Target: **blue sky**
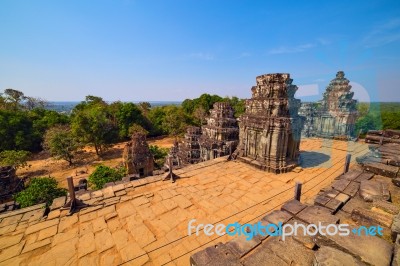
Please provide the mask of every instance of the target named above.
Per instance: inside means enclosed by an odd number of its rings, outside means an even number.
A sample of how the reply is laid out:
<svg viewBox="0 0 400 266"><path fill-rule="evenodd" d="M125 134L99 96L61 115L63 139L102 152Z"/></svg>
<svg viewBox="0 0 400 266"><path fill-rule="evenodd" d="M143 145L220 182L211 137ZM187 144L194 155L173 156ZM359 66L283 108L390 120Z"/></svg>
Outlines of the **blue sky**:
<svg viewBox="0 0 400 266"><path fill-rule="evenodd" d="M44 98L48 100L67 101L82 100L89 94L100 96L107 100L139 101L146 100L180 100L197 97L203 93L249 98L257 75L278 72L290 73L295 85L299 85L298 97L305 101L319 99L326 86L339 70L343 70L352 82L356 98L361 100L386 101L400 101L400 1L208 1L174 0L154 1L150 0L120 1L38 1L0 0L0 91L10 87L23 91L26 95Z"/></svg>

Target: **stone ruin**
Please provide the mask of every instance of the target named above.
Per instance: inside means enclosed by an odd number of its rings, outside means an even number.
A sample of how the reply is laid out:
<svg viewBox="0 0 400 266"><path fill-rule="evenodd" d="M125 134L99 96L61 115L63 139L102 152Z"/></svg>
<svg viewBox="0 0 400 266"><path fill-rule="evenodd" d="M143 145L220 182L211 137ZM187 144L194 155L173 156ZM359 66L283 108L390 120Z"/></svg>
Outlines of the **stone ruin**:
<svg viewBox="0 0 400 266"><path fill-rule="evenodd" d="M184 136L184 140L180 143L179 144L177 150L177 156L180 158L176 160L178 160L183 164L194 164L200 162L201 160L200 150L199 139L201 135L201 129L200 127L192 126L188 126L186 132Z"/></svg>
<svg viewBox="0 0 400 266"><path fill-rule="evenodd" d="M281 173L288 172L296 166L299 156L300 137L302 125L302 121L298 115L298 110L300 106L300 100L294 98L294 95L298 88L293 84L289 74L276 73L261 75L256 78L257 85L252 87L252 98L246 101L246 111L239 119L239 145L234 155L239 160L252 165L260 169L276 173Z"/></svg>
<svg viewBox="0 0 400 266"><path fill-rule="evenodd" d="M314 103L301 103L301 105L299 111L299 115L302 117L303 121L303 128L301 134L305 137L311 137L315 135L315 130L314 126L315 126L316 110L316 104Z"/></svg>
<svg viewBox="0 0 400 266"><path fill-rule="evenodd" d="M202 161L205 161L227 155L231 155L236 148L238 144L239 130L236 119L234 116L234 111L228 102L218 102L213 105L213 109L210 112L210 116L206 118L207 124L202 127L202 135L199 140Z"/></svg>
<svg viewBox="0 0 400 266"><path fill-rule="evenodd" d="M15 169L11 166L4 166L0 168L0 212L9 211L19 208L19 205L12 200L12 196L16 193L20 191L24 188L24 180L17 177Z"/></svg>
<svg viewBox="0 0 400 266"><path fill-rule="evenodd" d="M354 92L351 92L351 86L343 71L339 71L334 79L330 83L327 88L322 100L318 103L306 103L302 105L299 112L305 122L305 126L302 131L302 135L306 137L320 137L325 138L348 139L354 137L355 124L358 113L356 109L357 101L353 99Z"/></svg>
<svg viewBox="0 0 400 266"><path fill-rule="evenodd" d="M154 165L154 157L150 150L148 145L146 141L146 136L142 133L134 133L130 142L125 145L123 153L123 161L124 165L127 170L128 175L136 175L140 177L144 177L153 175Z"/></svg>
<svg viewBox="0 0 400 266"><path fill-rule="evenodd" d="M210 116L206 118L207 124L201 127L189 126L184 136L184 140L180 143L175 143L168 156L173 158L173 165L181 166L187 164L193 164L232 154L238 145L238 137L239 131L236 118L234 119L233 110L229 103L223 102L216 102L210 112Z"/></svg>

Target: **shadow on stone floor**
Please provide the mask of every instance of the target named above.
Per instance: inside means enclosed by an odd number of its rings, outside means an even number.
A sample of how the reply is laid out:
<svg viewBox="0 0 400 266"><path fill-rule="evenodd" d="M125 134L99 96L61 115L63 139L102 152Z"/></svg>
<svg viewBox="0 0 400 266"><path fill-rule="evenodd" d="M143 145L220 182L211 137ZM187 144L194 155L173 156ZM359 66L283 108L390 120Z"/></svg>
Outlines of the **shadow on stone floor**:
<svg viewBox="0 0 400 266"><path fill-rule="evenodd" d="M303 168L309 168L319 166L323 164L328 161L331 157L328 155L320 152L310 151L302 151L300 154L301 157L300 162L300 166Z"/></svg>

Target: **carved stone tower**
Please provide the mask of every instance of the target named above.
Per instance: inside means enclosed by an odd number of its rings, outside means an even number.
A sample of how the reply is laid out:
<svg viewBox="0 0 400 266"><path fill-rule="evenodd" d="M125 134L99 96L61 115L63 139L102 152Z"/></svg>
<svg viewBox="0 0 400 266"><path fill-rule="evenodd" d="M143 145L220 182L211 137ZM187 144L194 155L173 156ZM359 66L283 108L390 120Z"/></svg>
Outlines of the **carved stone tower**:
<svg viewBox="0 0 400 266"><path fill-rule="evenodd" d="M238 142L239 129L237 123L237 121L234 117L232 108L228 102L218 102L213 105L213 109L210 111L210 115L207 119L207 124L202 127L202 135L199 140L202 160L204 161L231 154L236 149Z"/></svg>
<svg viewBox="0 0 400 266"><path fill-rule="evenodd" d="M257 85L252 87L252 98L246 101L246 111L239 119L239 146L235 153L238 159L242 161L264 170L276 173L281 173L288 172L296 166L299 154L300 137L302 125L301 119L298 115L298 110L300 106L300 100L295 99L294 95L298 88L293 84L289 74L283 73L260 75L256 79Z"/></svg>
<svg viewBox="0 0 400 266"><path fill-rule="evenodd" d="M135 174L141 176L139 177L144 177L153 175L154 163L154 158L152 154L146 141L146 136L141 133L134 133L132 137L131 141L126 144L124 148L123 157L124 164L127 169L128 174Z"/></svg>
<svg viewBox="0 0 400 266"><path fill-rule="evenodd" d="M357 101L353 99L354 92L351 92L351 85L349 85L349 80L344 77L345 75L343 71L339 71L336 75L336 78L332 80L328 86L321 102L321 106L318 112L314 127L316 131L315 136L333 138L348 138L354 136L354 132L355 122L358 114L356 108Z"/></svg>
<svg viewBox="0 0 400 266"><path fill-rule="evenodd" d="M188 126L187 129L183 142L179 145L179 148L178 155L181 159L183 163L187 163L192 164L200 162L200 150L199 139L201 135L201 128L193 126Z"/></svg>

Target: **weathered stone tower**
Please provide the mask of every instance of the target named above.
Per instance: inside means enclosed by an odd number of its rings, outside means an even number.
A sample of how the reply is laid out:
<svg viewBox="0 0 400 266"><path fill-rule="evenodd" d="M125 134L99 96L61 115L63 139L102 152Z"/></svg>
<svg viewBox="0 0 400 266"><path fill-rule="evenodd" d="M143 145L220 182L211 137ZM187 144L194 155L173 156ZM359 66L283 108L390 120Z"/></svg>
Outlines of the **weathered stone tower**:
<svg viewBox="0 0 400 266"><path fill-rule="evenodd" d="M343 71L339 71L336 75L336 78L332 80L328 86L321 102L321 105L317 112L317 116L314 120L315 135L319 137L332 138L349 138L355 135L354 134L355 122L358 114L356 108L357 101L353 99L354 92L350 92L351 86L349 83L350 81L344 77L345 75Z"/></svg>
<svg viewBox="0 0 400 266"><path fill-rule="evenodd" d="M239 146L235 153L238 159L242 161L264 170L276 173L283 173L291 170L296 166L299 154L300 137L302 125L298 112L300 105L300 100L295 99L294 95L298 88L293 84L289 74L281 73L271 74L261 75L256 78L257 85L252 87L252 98L246 101L246 111L239 119Z"/></svg>
<svg viewBox="0 0 400 266"><path fill-rule="evenodd" d="M146 141L146 136L141 133L134 133L130 142L125 145L123 155L123 161L126 168L129 174L135 174L141 176L139 177L144 177L153 175L154 165L154 158L152 154Z"/></svg>
<svg viewBox="0 0 400 266"><path fill-rule="evenodd" d="M179 145L179 148L178 155L181 159L183 163L187 163L191 164L200 162L200 150L199 139L201 135L201 129L198 127L193 126L189 126L187 129L183 142Z"/></svg>
<svg viewBox="0 0 400 266"><path fill-rule="evenodd" d="M202 135L199 140L201 152L201 159L204 161L227 155L231 154L236 149L238 142L239 130L236 119L234 117L232 108L228 102L218 102L213 105L213 109L210 112L210 116L206 120L207 124L202 126Z"/></svg>

